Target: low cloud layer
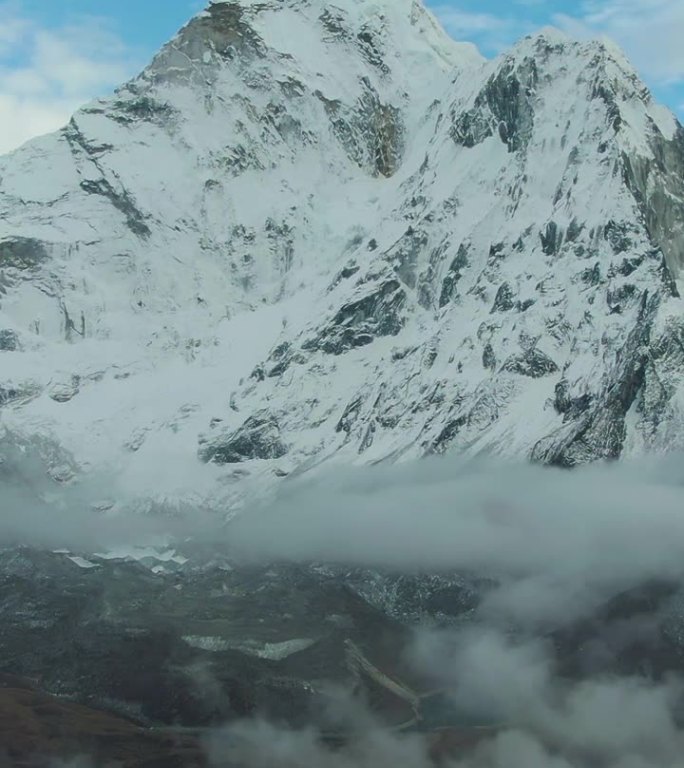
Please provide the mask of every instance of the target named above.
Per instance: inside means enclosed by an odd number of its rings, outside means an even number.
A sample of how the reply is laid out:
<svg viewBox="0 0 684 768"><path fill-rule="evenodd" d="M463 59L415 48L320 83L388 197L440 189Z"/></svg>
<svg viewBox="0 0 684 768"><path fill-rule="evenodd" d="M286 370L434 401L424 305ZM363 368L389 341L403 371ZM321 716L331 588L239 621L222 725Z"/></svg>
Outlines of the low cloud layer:
<svg viewBox="0 0 684 768"><path fill-rule="evenodd" d="M223 515L190 506L148 503L108 508L126 494L118 479L98 476L60 485L49 478L34 446L13 445L11 435L0 447L0 494L4 514L0 518L0 542L71 548L85 551L129 543L139 544L157 537L193 538L239 560L312 562L318 561L401 570L450 571L491 579L500 586L490 591L480 611L494 620L520 622L534 626L577 618L615 594L652 580L681 580L684 575L684 519L681 504L684 481L684 456L583 468L571 472L523 464L501 464L490 461L460 462L452 458L389 466L351 469L333 468L282 482L270 503L248 507L227 526Z"/></svg>
<svg viewBox="0 0 684 768"><path fill-rule="evenodd" d="M446 569L486 575L501 582L501 588L492 593L486 606L493 614L532 621L552 618L559 612L570 618L610 595L650 579L679 579L684 571L684 517L681 510L684 458L677 456L660 461L592 467L570 472L522 464L460 463L452 459L353 471L322 473L314 478L283 485L277 502L244 515L228 529L229 542L236 552L259 558L334 561L392 568Z"/></svg>
<svg viewBox="0 0 684 768"><path fill-rule="evenodd" d="M654 580L684 582L684 456L583 468L570 472L534 466L438 459L411 464L355 469L329 469L282 482L275 500L246 510L229 524L195 509L163 508L144 514L97 511L96 493L116 494L114 480L59 486L47 478L43 465L29 452L5 446L0 472L0 545L20 543L81 549L126 543L139 545L162 534L206 541L236 561L333 562L403 571L461 572L488 578L494 585L468 623L447 629L420 629L408 654L409 663L447 699L465 723L487 725L479 731L467 727L429 733L391 731L376 724L371 715L355 709L345 725L346 741L332 744L311 728L297 731L258 721L234 724L211 735L206 746L214 768L241 765L250 768L362 768L389 764L402 768L429 768L438 759L451 768L679 768L684 752L684 687L677 677L618 676L561 669L549 632L592 613L613 595ZM655 626L648 616L623 630L649 637Z"/></svg>
<svg viewBox="0 0 684 768"><path fill-rule="evenodd" d="M205 742L211 765L217 768L240 765L255 768L365 768L386 765L401 768L431 768L437 764L449 768L595 768L678 768L682 763L684 739L680 718L683 689L680 681L674 679L658 684L635 678L607 678L578 681L565 680L557 674L547 648L539 641L515 642L482 625L459 633L420 634L413 652L416 666L440 679L446 693L467 719L488 724L479 728L455 727L447 730L427 732L393 732L379 727L368 713L357 710L354 723L345 729L345 742L332 747L313 728L294 731L259 721L238 723L213 734Z"/></svg>

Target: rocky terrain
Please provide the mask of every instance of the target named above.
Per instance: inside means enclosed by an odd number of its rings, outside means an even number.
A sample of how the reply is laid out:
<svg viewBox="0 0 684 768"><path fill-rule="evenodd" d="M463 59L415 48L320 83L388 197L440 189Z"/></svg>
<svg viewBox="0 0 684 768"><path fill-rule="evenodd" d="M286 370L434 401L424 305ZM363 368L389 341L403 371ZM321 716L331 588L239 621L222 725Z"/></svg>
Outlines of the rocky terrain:
<svg viewBox="0 0 684 768"><path fill-rule="evenodd" d="M229 729L245 721L286 729L282 749L304 738L310 764L365 768L399 752L411 768L458 760L485 740L513 750L495 701L470 710L447 686L447 669L427 670L410 661L417 626L465 634L471 628L544 644L554 675L544 720L519 724L540 733L538 745L580 767L625 768L608 750L620 742L617 725L592 730L587 747L551 723L556 712L569 723L575 687L596 680L628 680L625 696L653 685L667 715L651 720L626 707L623 715L666 735L625 747L627 755L656 756L642 765L672 768L681 752L681 696L666 688L684 664L681 556L659 559L657 537L630 537L636 519L631 509L622 539L612 517L581 516L595 477L582 475L567 541L586 541L578 531L590 530L609 567L632 557L638 576L605 579L585 610L574 614L582 569L544 573L541 607L554 621L491 620L497 569L395 568L301 557L252 561L199 533L204 521L234 519L303 477L319 483L316 506L334 469L416 461L427 457L495 455L564 468L684 450L684 326L681 298L684 257L684 128L650 94L622 53L609 42L575 41L550 28L525 39L491 62L445 34L419 0L212 0L132 81L77 111L67 126L0 159L0 766L122 765L126 767L298 765L280 754L252 754L248 735ZM524 549L536 525L507 499L494 498L478 510L500 537ZM672 463L667 490L649 476L649 502L669 511L679 474ZM392 750L380 753L357 721L339 717L342 698ZM663 514L654 526L671 548L680 540L675 518ZM527 561L514 552L515 598L525 597ZM127 526L128 554L94 544ZM147 533L167 526L167 545L144 548ZM482 545L465 502L465 533ZM390 523L380 533L387 548L398 534ZM555 511L552 493L534 502ZM279 735L256 737L276 749Z"/></svg>
<svg viewBox="0 0 684 768"><path fill-rule="evenodd" d="M54 765L43 759L90 757L96 765L153 766L208 766L207 736L225 725L258 716L294 728L317 727L322 742L341 747L353 734L334 714L334 701L346 690L389 731L424 734L435 755L457 757L504 726L493 713L476 716L459 710L434 688L434 681L416 671L405 655L416 619L406 614L405 591L425 615L438 616L442 627L477 621L476 610L493 585L452 575L401 574L315 565L230 566L227 562L191 559L183 564L158 555L147 559L86 557L23 548L0 552L0 735L8 766ZM549 632L560 675L572 681L603 675L635 676L661 681L684 667L682 588L675 583L651 582L615 596L587 617ZM359 591L372 580L373 594Z"/></svg>
<svg viewBox="0 0 684 768"><path fill-rule="evenodd" d="M492 61L484 61L471 45L450 41L419 1L260 2L219 0L187 24L142 73L111 96L86 105L59 133L36 140L0 160L0 398L5 438L38 456L59 483L107 474L112 496L123 505L178 499L224 510L290 476L327 464L410 460L434 453L495 453L564 466L682 448L682 324L678 281L684 258L684 131L671 113L656 104L620 51L607 42L577 42L547 29Z"/></svg>

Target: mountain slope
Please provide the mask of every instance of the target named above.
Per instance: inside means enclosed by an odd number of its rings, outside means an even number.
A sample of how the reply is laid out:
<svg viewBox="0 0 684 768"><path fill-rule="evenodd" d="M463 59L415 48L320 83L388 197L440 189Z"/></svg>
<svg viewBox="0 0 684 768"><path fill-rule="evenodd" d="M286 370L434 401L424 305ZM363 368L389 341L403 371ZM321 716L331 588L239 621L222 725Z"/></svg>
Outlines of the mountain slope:
<svg viewBox="0 0 684 768"><path fill-rule="evenodd" d="M143 73L114 95L83 108L62 132L32 142L0 162L0 395L6 443L36 450L56 479L113 476L116 497L233 501L327 460L365 463L453 451L491 451L563 465L682 446L684 339L677 279L684 263L684 131L669 112L656 105L622 54L608 43L576 43L550 29L522 41L509 53L486 63L471 46L450 41L418 1L297 2L214 2L165 47Z"/></svg>

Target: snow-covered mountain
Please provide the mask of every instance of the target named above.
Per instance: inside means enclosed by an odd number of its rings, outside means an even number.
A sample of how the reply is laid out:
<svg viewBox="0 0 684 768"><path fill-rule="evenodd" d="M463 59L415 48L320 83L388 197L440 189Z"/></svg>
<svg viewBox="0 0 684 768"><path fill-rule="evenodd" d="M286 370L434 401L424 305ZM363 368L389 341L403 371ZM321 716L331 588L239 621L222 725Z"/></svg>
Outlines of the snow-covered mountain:
<svg viewBox="0 0 684 768"><path fill-rule="evenodd" d="M472 46L450 40L418 0L216 0L164 47L141 76L79 111L61 132L35 140L0 161L0 444L36 453L56 481L111 477L117 498L234 499L326 462L362 463L415 459L432 453L484 451L566 465L684 447L684 321L677 279L684 265L684 130L670 112L656 104L620 51L608 42L576 42L551 29L529 38L492 62L483 60Z"/></svg>

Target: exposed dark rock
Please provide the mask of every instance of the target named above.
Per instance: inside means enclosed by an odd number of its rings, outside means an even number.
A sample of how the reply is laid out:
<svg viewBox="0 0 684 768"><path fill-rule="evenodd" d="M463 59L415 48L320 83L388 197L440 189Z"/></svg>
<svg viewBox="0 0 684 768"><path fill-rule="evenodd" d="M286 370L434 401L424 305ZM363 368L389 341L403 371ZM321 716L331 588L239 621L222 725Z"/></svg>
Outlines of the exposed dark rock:
<svg viewBox="0 0 684 768"><path fill-rule="evenodd" d="M680 293L674 275L673 270L668 266L667 261L663 255L660 271L661 282L667 294L672 297L681 298Z"/></svg>
<svg viewBox="0 0 684 768"><path fill-rule="evenodd" d="M584 224L578 222L574 216L573 218L568 226L565 237L566 241L571 243L576 241L584 230Z"/></svg>
<svg viewBox="0 0 684 768"><path fill-rule="evenodd" d="M374 291L343 306L331 321L316 337L304 343L303 348L307 350L318 350L337 355L352 349L370 344L379 336L390 336L397 335L403 327L404 321L402 313L406 300L406 293L397 279L390 279L376 287Z"/></svg>
<svg viewBox="0 0 684 768"><path fill-rule="evenodd" d="M139 237L146 238L150 236L151 232L146 222L145 217L136 206L132 198L124 189L116 190L107 179L101 178L97 180L88 179L81 181L80 185L83 190L89 194L99 195L108 199L114 207L125 216L127 224L131 231Z"/></svg>
<svg viewBox="0 0 684 768"><path fill-rule="evenodd" d="M505 243L501 242L490 245L489 252L489 259L491 263L501 258L505 255Z"/></svg>
<svg viewBox="0 0 684 768"><path fill-rule="evenodd" d="M588 286L594 287L600 284L602 280L600 263L596 262L593 266L582 271L580 275L580 280Z"/></svg>
<svg viewBox="0 0 684 768"><path fill-rule="evenodd" d="M19 350L19 340L16 332L10 329L0 329L0 352L6 351L10 352Z"/></svg>
<svg viewBox="0 0 684 768"><path fill-rule="evenodd" d="M460 415L460 416L449 419L437 437L429 448L428 453L441 454L445 453L464 427L468 425L468 415Z"/></svg>
<svg viewBox="0 0 684 768"><path fill-rule="evenodd" d="M509 357L502 366L503 371L533 378L540 378L558 372L559 369L556 363L544 353L534 347L520 354Z"/></svg>
<svg viewBox="0 0 684 768"><path fill-rule="evenodd" d="M404 147L404 129L399 110L395 106L382 103L377 93L367 78L362 78L364 90L354 109L345 108L340 101L327 99L320 91L315 94L323 104L332 126L333 132L351 160L374 175L388 177L393 175L400 163Z"/></svg>
<svg viewBox="0 0 684 768"><path fill-rule="evenodd" d="M363 405L363 397L359 396L348 404L336 427L336 432L341 432L343 431L349 434L353 426L358 419Z"/></svg>
<svg viewBox="0 0 684 768"><path fill-rule="evenodd" d="M521 312L525 312L536 304L536 300L532 298L521 301L517 301L515 305L517 311Z"/></svg>
<svg viewBox="0 0 684 768"><path fill-rule="evenodd" d="M340 9L333 6L325 8L319 17L319 20L331 37L338 39L347 39L351 37L347 27L347 20Z"/></svg>
<svg viewBox="0 0 684 768"><path fill-rule="evenodd" d="M634 273L644 261L644 256L636 256L631 258L625 258L618 267L617 270L618 274L626 277Z"/></svg>
<svg viewBox="0 0 684 768"><path fill-rule="evenodd" d="M343 279L348 279L358 273L361 268L356 265L350 266L345 268L341 271L340 276Z"/></svg>
<svg viewBox="0 0 684 768"><path fill-rule="evenodd" d="M534 119L533 92L538 80L536 61L530 57L517 67L513 61L506 61L497 73L490 78L485 87L477 96L472 109L459 115L452 115L451 137L457 143L466 147L473 147L496 133L507 146L510 152L515 152L527 146L532 132Z"/></svg>
<svg viewBox="0 0 684 768"><path fill-rule="evenodd" d="M370 448L374 441L377 427L375 420L371 420L367 425L362 439L359 445L358 453L361 454Z"/></svg>
<svg viewBox="0 0 684 768"><path fill-rule="evenodd" d="M73 399L80 391L80 382L78 377L73 377L71 381L57 382L50 387L49 394L50 398L56 402L61 403L66 403Z"/></svg>
<svg viewBox="0 0 684 768"><path fill-rule="evenodd" d="M608 290L606 300L611 312L622 312L635 298L638 294L638 290L636 286L628 283Z"/></svg>
<svg viewBox="0 0 684 768"><path fill-rule="evenodd" d="M556 255L560 250L563 240L563 232L554 221L549 221L544 232L540 234L543 252L548 256Z"/></svg>
<svg viewBox="0 0 684 768"><path fill-rule="evenodd" d="M288 342L283 342L274 349L269 356L268 363L269 366L265 375L269 377L277 377L283 374L294 360L296 356L292 351L292 345Z"/></svg>
<svg viewBox="0 0 684 768"><path fill-rule="evenodd" d="M490 313L506 312L512 309L515 305L514 299L515 295L514 292L509 283L503 283L499 288L495 297L494 303Z"/></svg>
<svg viewBox="0 0 684 768"><path fill-rule="evenodd" d="M356 34L357 43L366 61L386 74L390 71L384 61L381 41L373 30L372 26L367 24Z"/></svg>
<svg viewBox="0 0 684 768"><path fill-rule="evenodd" d="M456 293L457 286L463 275L463 271L469 266L468 253L468 249L464 244L460 244L456 257L455 257L452 262L442 283L442 286L439 303L440 309L454 300Z"/></svg>
<svg viewBox="0 0 684 768"><path fill-rule="evenodd" d="M635 324L625 344L617 351L615 365L606 377L603 390L596 397L591 409L581 414L570 429L564 428L558 433L541 440L535 447L532 455L533 459L550 464L569 467L599 459L617 459L621 455L626 435L625 417L639 396L645 383L650 360L649 347L652 323L660 301L657 295L650 297L644 294Z"/></svg>
<svg viewBox="0 0 684 768"><path fill-rule="evenodd" d="M605 225L603 233L605 239L609 242L614 253L619 254L628 251L633 245L633 241L629 236L630 232L635 228L627 223L619 223L611 220Z"/></svg>
<svg viewBox="0 0 684 768"><path fill-rule="evenodd" d="M223 2L210 5L207 13L193 18L173 43L165 46L155 59L152 66L155 78L162 79L173 75L177 69L189 73L202 61L205 53L216 54L226 61L234 62L241 66L253 59L263 56L265 48L263 42L246 16L244 5L239 2Z"/></svg>
<svg viewBox="0 0 684 768"><path fill-rule="evenodd" d="M167 127L172 121L180 116L176 109L166 102L161 102L147 95L134 96L128 99L120 99L114 102L111 109L107 113L109 118L124 125L128 125L137 122L153 122ZM93 154L92 150L88 153Z"/></svg>
<svg viewBox="0 0 684 768"><path fill-rule="evenodd" d="M612 86L607 83L603 72L598 72L591 94L591 98L602 100L606 107L607 118L614 131L618 131L622 124L622 117L615 92Z"/></svg>
<svg viewBox="0 0 684 768"><path fill-rule="evenodd" d="M484 349L482 359L483 367L490 370L494 370L496 367L496 357L491 343L487 343Z"/></svg>
<svg viewBox="0 0 684 768"><path fill-rule="evenodd" d="M90 136L86 136L81 130L76 116L73 116L63 131L63 135L69 143L75 156L81 152L93 161L97 161L99 157L115 148L111 143L101 141L96 138ZM122 119L118 121L115 112L109 113L100 107L91 106L87 106L82 109L82 113L89 114L108 115L110 118L120 122L126 122Z"/></svg>
<svg viewBox="0 0 684 768"><path fill-rule="evenodd" d="M0 268L11 268L21 270L28 270L35 269L46 261L49 256L45 243L32 238L14 237L0 240Z"/></svg>
<svg viewBox="0 0 684 768"><path fill-rule="evenodd" d="M263 170L265 166L259 157L257 153L251 150L243 144L237 144L226 148L219 161L220 166L228 172L231 176L236 177L248 170Z"/></svg>
<svg viewBox="0 0 684 768"><path fill-rule="evenodd" d="M594 397L590 394L586 393L579 396L571 396L569 388L569 383L564 378L556 385L555 392L554 406L557 412L564 416L564 421L573 421L577 419L591 407Z"/></svg>
<svg viewBox="0 0 684 768"><path fill-rule="evenodd" d="M397 348L393 349L391 357L392 361L396 362L397 361L402 360L411 355L417 351L418 347L412 346L411 347Z"/></svg>
<svg viewBox="0 0 684 768"><path fill-rule="evenodd" d="M625 183L633 195L644 217L647 229L654 245L662 249L669 269L676 275L684 266L684 198L682 180L684 176L684 128L679 125L672 141L655 132L651 145L655 160L623 153L621 161Z"/></svg>
<svg viewBox="0 0 684 768"><path fill-rule="evenodd" d="M202 461L220 464L232 464L257 459L263 460L280 458L286 454L288 450L281 437L277 418L267 411L260 411L247 419L240 428L232 432L217 437L200 447L199 454Z"/></svg>
<svg viewBox="0 0 684 768"><path fill-rule="evenodd" d="M15 385L4 385L0 384L0 406L15 402L31 400L39 395L41 391L38 385L32 382L28 382ZM3 442L0 438L0 449L2 446Z"/></svg>
<svg viewBox="0 0 684 768"><path fill-rule="evenodd" d="M475 109L461 114L455 118L451 132L451 137L454 142L467 148L471 148L481 143L486 139L492 136L491 117L479 109Z"/></svg>
<svg viewBox="0 0 684 768"><path fill-rule="evenodd" d="M22 396L22 391L14 387L0 386L0 407L15 400Z"/></svg>

